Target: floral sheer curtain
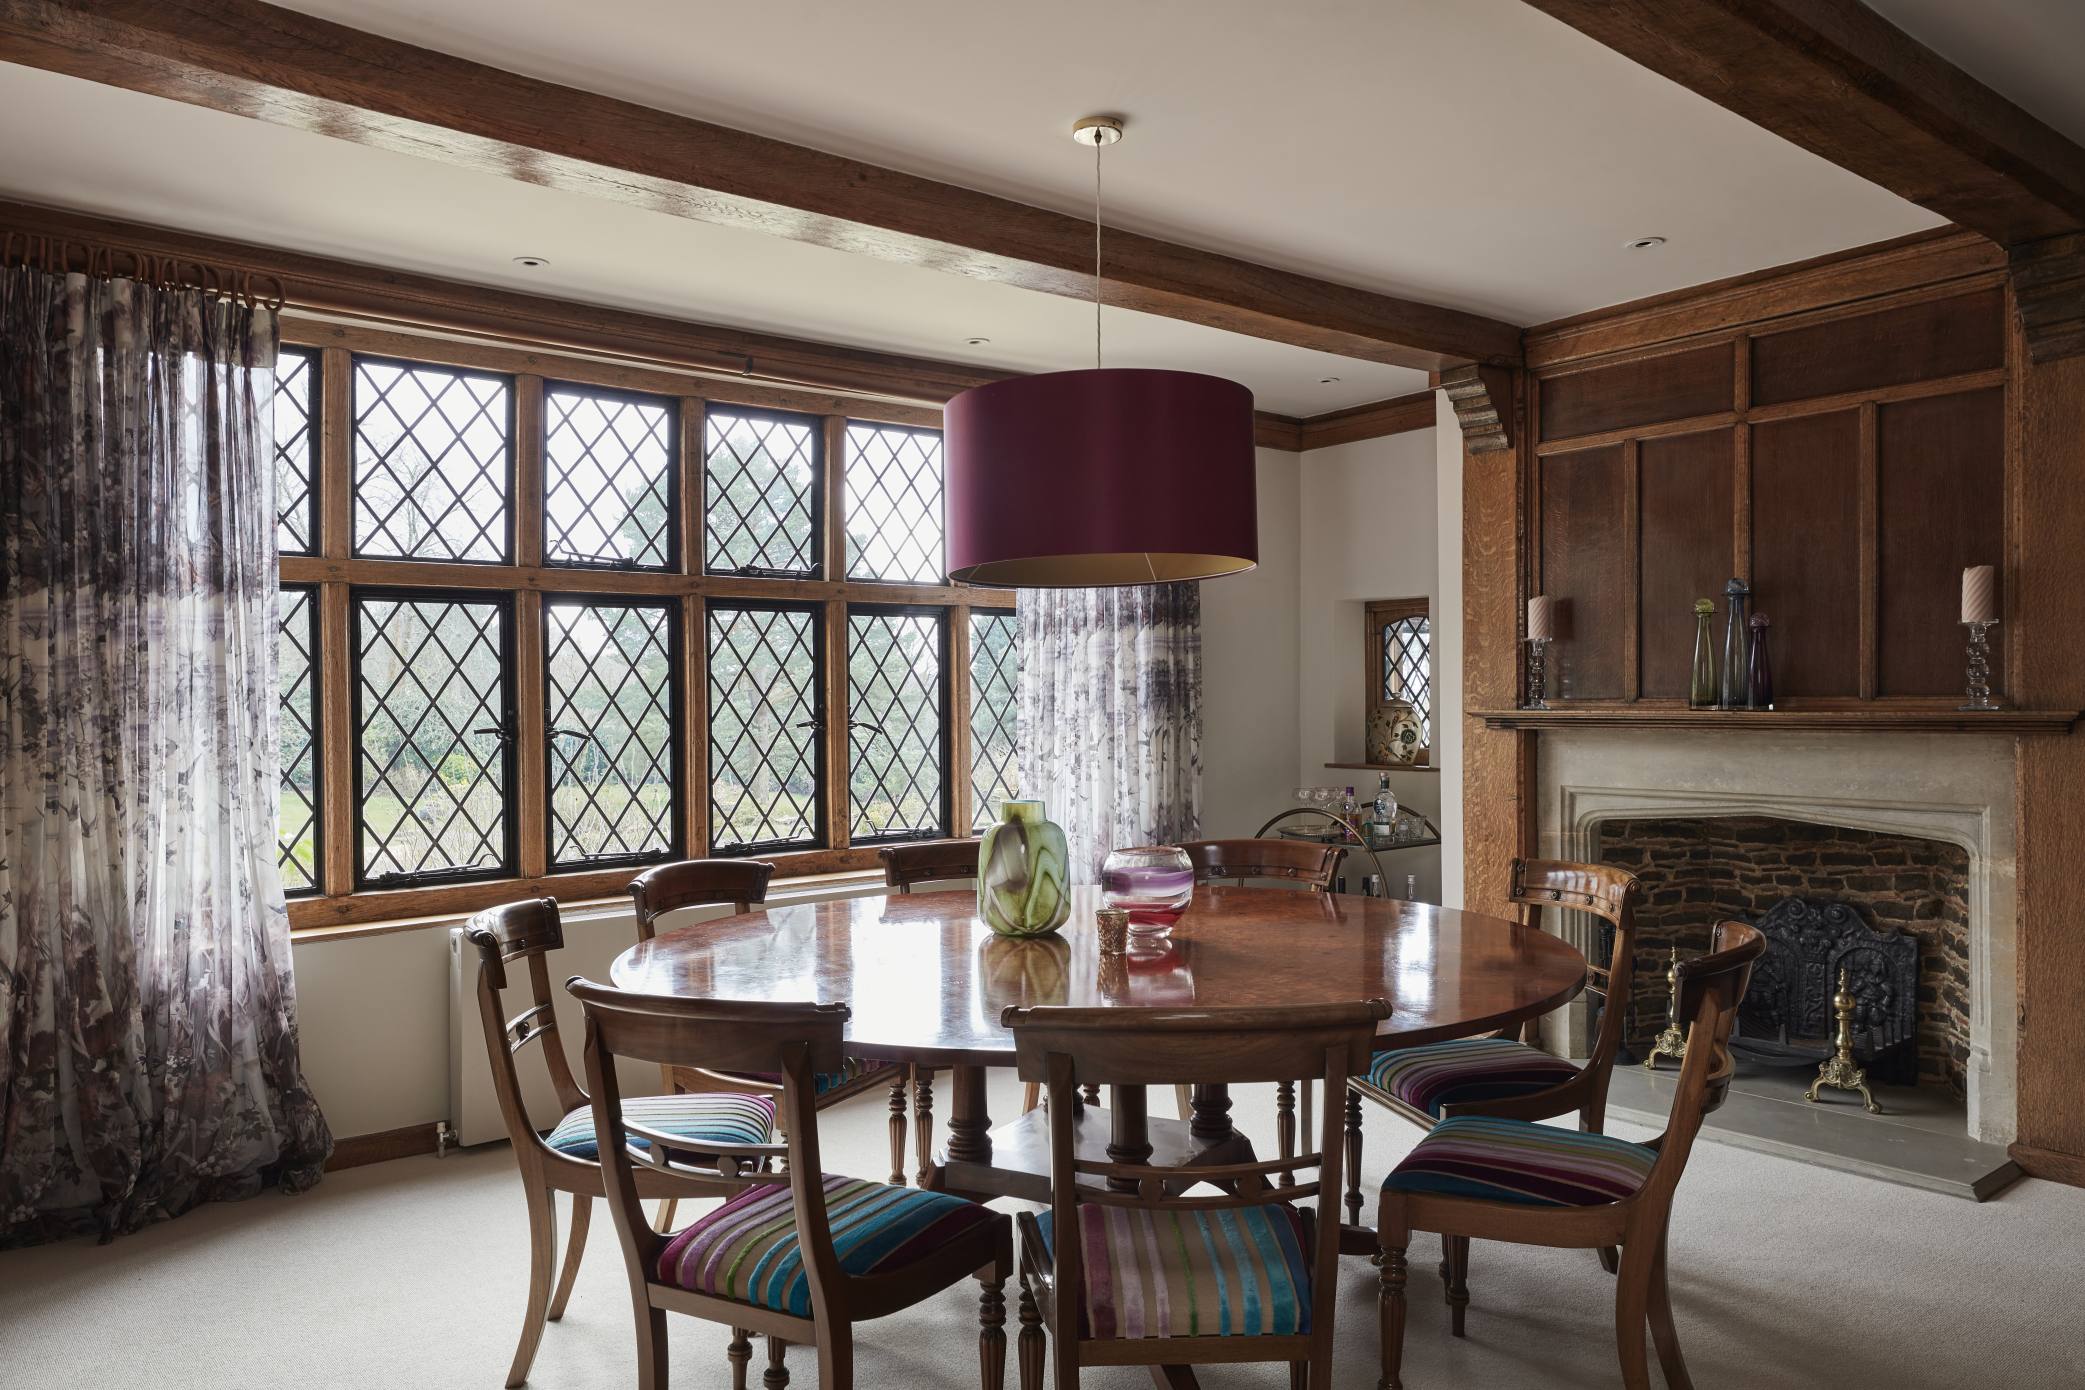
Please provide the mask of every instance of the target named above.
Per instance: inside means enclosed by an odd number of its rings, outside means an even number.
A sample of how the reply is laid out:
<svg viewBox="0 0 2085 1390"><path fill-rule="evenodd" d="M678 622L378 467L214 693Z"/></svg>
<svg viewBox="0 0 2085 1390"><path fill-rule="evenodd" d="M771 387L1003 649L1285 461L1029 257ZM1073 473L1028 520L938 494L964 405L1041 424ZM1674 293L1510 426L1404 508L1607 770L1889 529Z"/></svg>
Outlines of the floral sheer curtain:
<svg viewBox="0 0 2085 1390"><path fill-rule="evenodd" d="M1022 590L1017 597L1022 649L1018 715L1022 795L1043 800L1048 815L1066 831L1072 881L1096 882L1103 859L1116 847L1179 843L1199 835L1201 709L1199 585L1187 584L1084 590Z"/></svg>
<svg viewBox="0 0 2085 1390"><path fill-rule="evenodd" d="M271 1183L293 1191L316 1182L332 1141L300 1071L286 911L276 863L275 521L272 502L273 313L198 292L98 277L0 269L0 1019L0 1247L90 1232L108 1238L216 1199L246 1196Z"/></svg>

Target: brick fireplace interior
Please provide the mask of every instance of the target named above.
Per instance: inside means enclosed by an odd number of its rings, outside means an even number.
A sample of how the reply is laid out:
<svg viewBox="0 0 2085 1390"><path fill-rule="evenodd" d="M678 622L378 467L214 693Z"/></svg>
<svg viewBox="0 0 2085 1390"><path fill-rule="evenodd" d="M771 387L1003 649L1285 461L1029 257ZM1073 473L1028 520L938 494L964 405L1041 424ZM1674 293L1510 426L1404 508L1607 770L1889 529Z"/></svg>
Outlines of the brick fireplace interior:
<svg viewBox="0 0 2085 1390"><path fill-rule="evenodd" d="M1639 919L1640 955L1626 1045L1635 1057L1645 1056L1665 1019L1667 949L1676 946L1685 954L1705 949L1713 922L1733 917L1755 923L1786 898L1845 904L1873 928L1906 932L1919 940L1917 1072L1919 1085L1964 1096L1970 1043L1968 852L1955 844L1916 837L1760 816L1614 819L1600 823L1600 858L1639 875L1645 889Z"/></svg>

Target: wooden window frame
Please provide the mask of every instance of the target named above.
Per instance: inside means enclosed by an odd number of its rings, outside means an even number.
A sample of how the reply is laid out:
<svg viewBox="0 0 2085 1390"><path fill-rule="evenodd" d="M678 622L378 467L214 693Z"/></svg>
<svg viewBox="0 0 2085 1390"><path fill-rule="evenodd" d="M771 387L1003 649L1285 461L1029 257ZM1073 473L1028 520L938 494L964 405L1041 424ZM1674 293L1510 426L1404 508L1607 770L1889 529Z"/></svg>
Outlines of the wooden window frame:
<svg viewBox="0 0 2085 1390"><path fill-rule="evenodd" d="M850 604L929 607L943 611L947 827L973 823L969 712L969 609L1012 610L1015 594L1004 589L835 578L846 573L844 461L847 421L937 429L938 409L885 399L735 380L510 342L444 337L292 316L283 318L284 343L320 353L313 395L318 422L316 554L281 556L279 579L317 589L320 633L314 682L319 745L318 890L290 900L291 925L301 933L438 924L497 902L544 894L570 901L619 900L636 869L628 865L554 869L549 860L545 597L667 599L678 602L679 854L709 855L707 612L710 600L796 602L818 609L824 693L822 845L766 854L782 879L875 870L876 848L852 843L849 830L849 752L846 722L846 615ZM455 597L503 596L511 608L515 772L510 795L518 858L510 874L398 887L358 885L359 845L349 592L373 589ZM353 556L352 361L356 355L510 377L509 563ZM657 397L677 403L672 568L664 570L544 564L546 384ZM791 414L816 421L819 474L815 494L817 578L705 573L706 412L710 404L735 411Z"/></svg>
<svg viewBox="0 0 2085 1390"><path fill-rule="evenodd" d="M1365 607L1364 656L1363 669L1368 682L1364 710L1364 754L1366 725L1387 702L1383 692L1384 679L1382 635L1385 629L1400 621L1415 617L1426 618L1429 626L1429 660L1431 656L1431 600L1423 597L1369 601ZM1431 744L1429 740L1414 765L1429 765L1431 760ZM1433 716L1429 697L1429 708L1424 714L1423 722L1430 730Z"/></svg>

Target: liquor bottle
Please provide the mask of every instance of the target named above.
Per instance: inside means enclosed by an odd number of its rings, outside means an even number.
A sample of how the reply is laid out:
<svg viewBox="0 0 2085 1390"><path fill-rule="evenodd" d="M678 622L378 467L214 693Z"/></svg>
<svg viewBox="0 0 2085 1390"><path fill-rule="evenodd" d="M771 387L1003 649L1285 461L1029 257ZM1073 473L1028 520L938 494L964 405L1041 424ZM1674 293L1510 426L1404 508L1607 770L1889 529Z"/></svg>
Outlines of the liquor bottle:
<svg viewBox="0 0 2085 1390"><path fill-rule="evenodd" d="M1711 624L1715 605L1710 598L1701 598L1694 603L1696 626L1689 699L1689 708L1702 709L1715 707L1717 699L1717 683Z"/></svg>
<svg viewBox="0 0 2085 1390"><path fill-rule="evenodd" d="M1343 813L1347 826L1344 837L1349 843L1359 839L1353 828L1358 814L1358 805L1355 788L1351 785L1345 788L1343 803Z"/></svg>
<svg viewBox="0 0 2085 1390"><path fill-rule="evenodd" d="M1388 781L1387 773L1382 773L1379 788L1374 801L1374 821L1378 828L1376 833L1379 838L1387 839L1392 836L1396 822L1398 803Z"/></svg>

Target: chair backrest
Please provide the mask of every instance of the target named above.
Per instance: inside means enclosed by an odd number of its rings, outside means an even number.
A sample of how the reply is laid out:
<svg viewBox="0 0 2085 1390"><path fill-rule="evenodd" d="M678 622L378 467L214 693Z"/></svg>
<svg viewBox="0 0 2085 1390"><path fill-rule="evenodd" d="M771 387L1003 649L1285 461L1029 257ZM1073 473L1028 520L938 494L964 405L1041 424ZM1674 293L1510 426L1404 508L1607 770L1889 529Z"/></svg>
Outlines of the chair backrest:
<svg viewBox="0 0 2085 1390"><path fill-rule="evenodd" d="M540 1044L561 1111L554 1120L587 1103L587 1096L575 1080L558 1031L546 960L548 954L564 946L558 905L554 899L540 898L496 906L472 916L463 931L479 953L477 995L496 1096L516 1153L552 1152L543 1144L523 1098L515 1057L524 1047ZM509 985L508 967L524 962L530 1005L510 1017L503 1012L502 993Z"/></svg>
<svg viewBox="0 0 2085 1390"><path fill-rule="evenodd" d="M1232 1188L1212 1196L1168 1196L1168 1187L1182 1179L1181 1169L1077 1158L1075 1150L1077 1087L1096 1085L1148 1085L1323 1080L1327 1096L1337 1096L1349 1076L1363 1073L1370 1062L1378 1025L1391 1011L1382 1000L1342 1004L1259 1008L1147 1008L1009 1007L1002 1018L1013 1033L1020 1077L1046 1086L1049 1118L1054 1280L1061 1293L1053 1302L1051 1334L1064 1346L1078 1337L1084 1257L1076 1208L1088 1204L1187 1210L1239 1209L1315 1196L1318 1211L1337 1213L1343 1178L1343 1119L1338 1105L1325 1105L1316 1150L1293 1158L1194 1168L1196 1179ZM1327 1229L1305 1228L1313 1274L1312 1356L1328 1355L1337 1289L1339 1231L1336 1216ZM1269 1180L1288 1169L1299 1174L1296 1186L1279 1186Z"/></svg>
<svg viewBox="0 0 2085 1390"><path fill-rule="evenodd" d="M816 1074L841 1070L843 1033L851 1012L846 1005L714 1000L632 993L573 976L566 986L585 1011L584 1053L608 1204L634 1285L658 1284L659 1257L667 1238L654 1230L640 1203L636 1180L637 1167L697 1179L709 1189L688 1194L714 1196L716 1189L789 1186L814 1317L823 1319L845 1281L833 1249L823 1189L816 1110ZM732 1145L706 1141L700 1158L673 1147L686 1143L627 1118L614 1066L618 1058L712 1071L776 1073L782 1077L781 1110L786 1143ZM781 1173L766 1170L775 1159L786 1164Z"/></svg>
<svg viewBox="0 0 2085 1390"><path fill-rule="evenodd" d="M1552 860L1515 859L1512 865L1508 896L1525 924L1537 924L1540 909L1561 908L1584 912L1605 921L1614 929L1612 950L1606 963L1589 962L1587 992L1599 995L1602 1005L1599 1027L1589 1056L1588 1069L1596 1074L1602 1096L1619 1047L1632 991L1636 948L1635 911L1642 897L1637 876L1612 866Z"/></svg>
<svg viewBox="0 0 2085 1390"><path fill-rule="evenodd" d="M886 886L902 894L910 894L915 883L975 878L979 870L980 839L972 838L899 844L881 847L878 852L883 866Z"/></svg>
<svg viewBox="0 0 2085 1390"><path fill-rule="evenodd" d="M646 870L630 883L628 890L635 905L639 941L652 940L659 917L686 907L730 903L735 913L745 913L764 901L768 884L777 866L764 860L704 859L668 863Z"/></svg>
<svg viewBox="0 0 2085 1390"><path fill-rule="evenodd" d="M1304 883L1315 891L1326 892L1332 889L1346 851L1342 846L1311 841L1268 838L1191 841L1180 846L1192 862L1197 884L1216 880L1279 879Z"/></svg>
<svg viewBox="0 0 2085 1390"><path fill-rule="evenodd" d="M1659 1156L1647 1186L1668 1198L1683 1171L1689 1150L1705 1116L1720 1107L1727 1094L1734 1068L1728 1042L1755 963L1765 952L1765 938L1755 927L1740 921L1724 921L1713 929L1709 953L1678 962L1679 1018L1687 1031L1686 1053L1675 1091L1666 1131L1658 1144Z"/></svg>

